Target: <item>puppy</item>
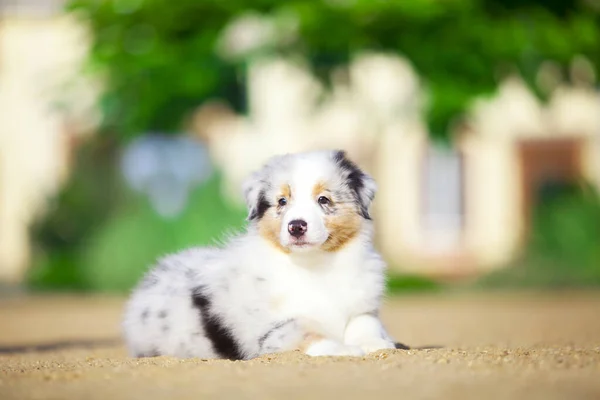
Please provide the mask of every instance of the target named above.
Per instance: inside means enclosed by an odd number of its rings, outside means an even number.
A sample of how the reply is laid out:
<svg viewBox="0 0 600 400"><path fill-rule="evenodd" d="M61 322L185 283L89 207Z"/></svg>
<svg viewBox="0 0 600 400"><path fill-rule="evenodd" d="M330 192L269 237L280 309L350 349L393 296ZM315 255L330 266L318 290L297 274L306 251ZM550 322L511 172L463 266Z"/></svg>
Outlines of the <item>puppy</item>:
<svg viewBox="0 0 600 400"><path fill-rule="evenodd" d="M396 348L378 316L384 287L384 263L372 245L373 224L368 210L377 189L374 180L349 160L344 151L315 151L274 157L261 169L250 176L243 186L249 214L246 232L230 240L221 248L194 248L162 258L134 290L127 304L123 323L124 335L131 355L137 357L166 355L179 357L220 358L235 360L247 360L264 354L298 349L312 356L360 356L373 351Z"/></svg>

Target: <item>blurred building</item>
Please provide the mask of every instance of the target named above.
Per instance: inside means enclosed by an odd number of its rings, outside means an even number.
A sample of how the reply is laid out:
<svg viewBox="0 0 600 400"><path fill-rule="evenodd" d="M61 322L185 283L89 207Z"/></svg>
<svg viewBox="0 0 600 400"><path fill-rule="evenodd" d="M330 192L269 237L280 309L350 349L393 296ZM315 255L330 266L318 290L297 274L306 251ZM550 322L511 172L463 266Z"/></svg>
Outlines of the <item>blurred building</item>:
<svg viewBox="0 0 600 400"><path fill-rule="evenodd" d="M463 238L465 247L480 265L494 266L510 260L522 246L528 235L529 226L535 207L543 201L546 193L567 188L582 181L590 182L600 189L600 97L592 85L559 86L553 90L548 103L544 105L517 79L510 79L502 84L495 98L486 101L482 100L476 103L470 116L470 127L456 144L464 158L465 228Z"/></svg>
<svg viewBox="0 0 600 400"><path fill-rule="evenodd" d="M334 74L333 87L327 91L302 65L284 59L259 57L249 61L247 77L249 111L247 116L235 115L220 104L209 104L198 110L197 131L208 141L212 156L225 176L224 196L241 203L240 185L249 170L256 168L273 154L321 148L343 148L377 179L380 188L375 204L378 244L393 268L404 272L448 276L467 275L502 266L514 259L523 247L531 214L545 186L566 184L586 180L600 186L600 97L591 84L554 87L549 104L543 105L518 78L510 78L500 86L494 98L476 101L465 123L456 128L454 146L441 148L429 140L423 117L424 95L417 76L406 62L399 57L379 54L364 54L356 57L347 70Z"/></svg>
<svg viewBox="0 0 600 400"><path fill-rule="evenodd" d="M549 104L542 104L516 77L502 83L495 97L475 102L464 125L456 128L454 145L445 148L430 142L424 117L427 99L419 78L408 62L395 55L371 53L357 54L348 67L334 71L331 86L326 88L301 62L261 55L256 49L276 39L285 41L296 35L293 21L284 20L285 34L274 34L276 28L252 13L240 19L220 43L222 55L247 59L247 115L237 115L222 103L206 103L196 112L195 132L206 141L212 159L224 176L223 195L233 202L242 203L240 185L248 173L274 154L322 148L342 148L377 179L380 189L374 205L378 245L393 268L406 272L453 276L474 273L504 265L518 254L526 238L529 218L545 187L586 179L600 188L600 101L591 78L575 79L573 85L554 85ZM64 1L3 0L0 5L0 280L21 280L29 260L28 224L47 204L45 200L56 191L68 172L70 155L78 135L93 131L98 116L92 106L97 87L77 73L87 49L87 34L69 17L59 12Z"/></svg>
<svg viewBox="0 0 600 400"><path fill-rule="evenodd" d="M83 130L90 120L78 118L82 111L90 108L91 96L85 84L71 80L86 50L85 34L70 19L60 12L63 1L1 0L0 5L0 281L20 281L28 264L29 252L28 225L36 213L46 204L45 199L57 189L67 170L71 144L75 134Z"/></svg>

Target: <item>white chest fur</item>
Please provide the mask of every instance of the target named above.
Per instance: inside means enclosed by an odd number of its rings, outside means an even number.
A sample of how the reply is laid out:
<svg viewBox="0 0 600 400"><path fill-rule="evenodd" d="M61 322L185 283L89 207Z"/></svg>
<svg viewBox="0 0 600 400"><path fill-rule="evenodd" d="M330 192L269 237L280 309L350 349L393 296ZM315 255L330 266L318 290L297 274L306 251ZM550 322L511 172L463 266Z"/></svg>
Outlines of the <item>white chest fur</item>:
<svg viewBox="0 0 600 400"><path fill-rule="evenodd" d="M272 280L268 293L270 310L283 319L292 318L302 322L310 330L338 340L342 340L347 323L352 316L377 309L381 287L381 271L376 264L378 260L369 258L370 253L360 246L355 246L334 254L323 253L306 257L301 254L296 257L280 258L279 264L269 273Z"/></svg>

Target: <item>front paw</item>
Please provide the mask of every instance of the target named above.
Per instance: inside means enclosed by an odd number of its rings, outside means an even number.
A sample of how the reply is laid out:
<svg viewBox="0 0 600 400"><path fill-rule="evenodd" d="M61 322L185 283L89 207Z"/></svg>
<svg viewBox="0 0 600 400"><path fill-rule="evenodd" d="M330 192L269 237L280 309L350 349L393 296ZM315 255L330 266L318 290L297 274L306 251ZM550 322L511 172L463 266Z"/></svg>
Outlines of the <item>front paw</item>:
<svg viewBox="0 0 600 400"><path fill-rule="evenodd" d="M364 350L357 346L354 346L342 345L334 355L339 356L345 356L360 357L365 355L366 353Z"/></svg>
<svg viewBox="0 0 600 400"><path fill-rule="evenodd" d="M366 354L382 350L389 349L394 349L397 347L393 341L389 341L384 339L376 339L362 344L361 343L360 347L364 352Z"/></svg>
<svg viewBox="0 0 600 400"><path fill-rule="evenodd" d="M321 340L311 345L305 352L308 356L352 356L359 357L365 354L364 350L360 346L345 345L334 341L328 340Z"/></svg>

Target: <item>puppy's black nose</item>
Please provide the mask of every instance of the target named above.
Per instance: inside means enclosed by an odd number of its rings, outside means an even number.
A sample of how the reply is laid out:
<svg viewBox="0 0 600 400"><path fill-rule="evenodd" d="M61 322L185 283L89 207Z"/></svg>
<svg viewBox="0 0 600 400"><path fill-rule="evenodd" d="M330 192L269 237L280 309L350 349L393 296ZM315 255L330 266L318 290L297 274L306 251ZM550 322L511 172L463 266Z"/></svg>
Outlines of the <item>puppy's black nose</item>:
<svg viewBox="0 0 600 400"><path fill-rule="evenodd" d="M297 238L298 238L304 235L307 230L307 222L306 222L302 220L292 220L288 225L288 230L291 235Z"/></svg>

